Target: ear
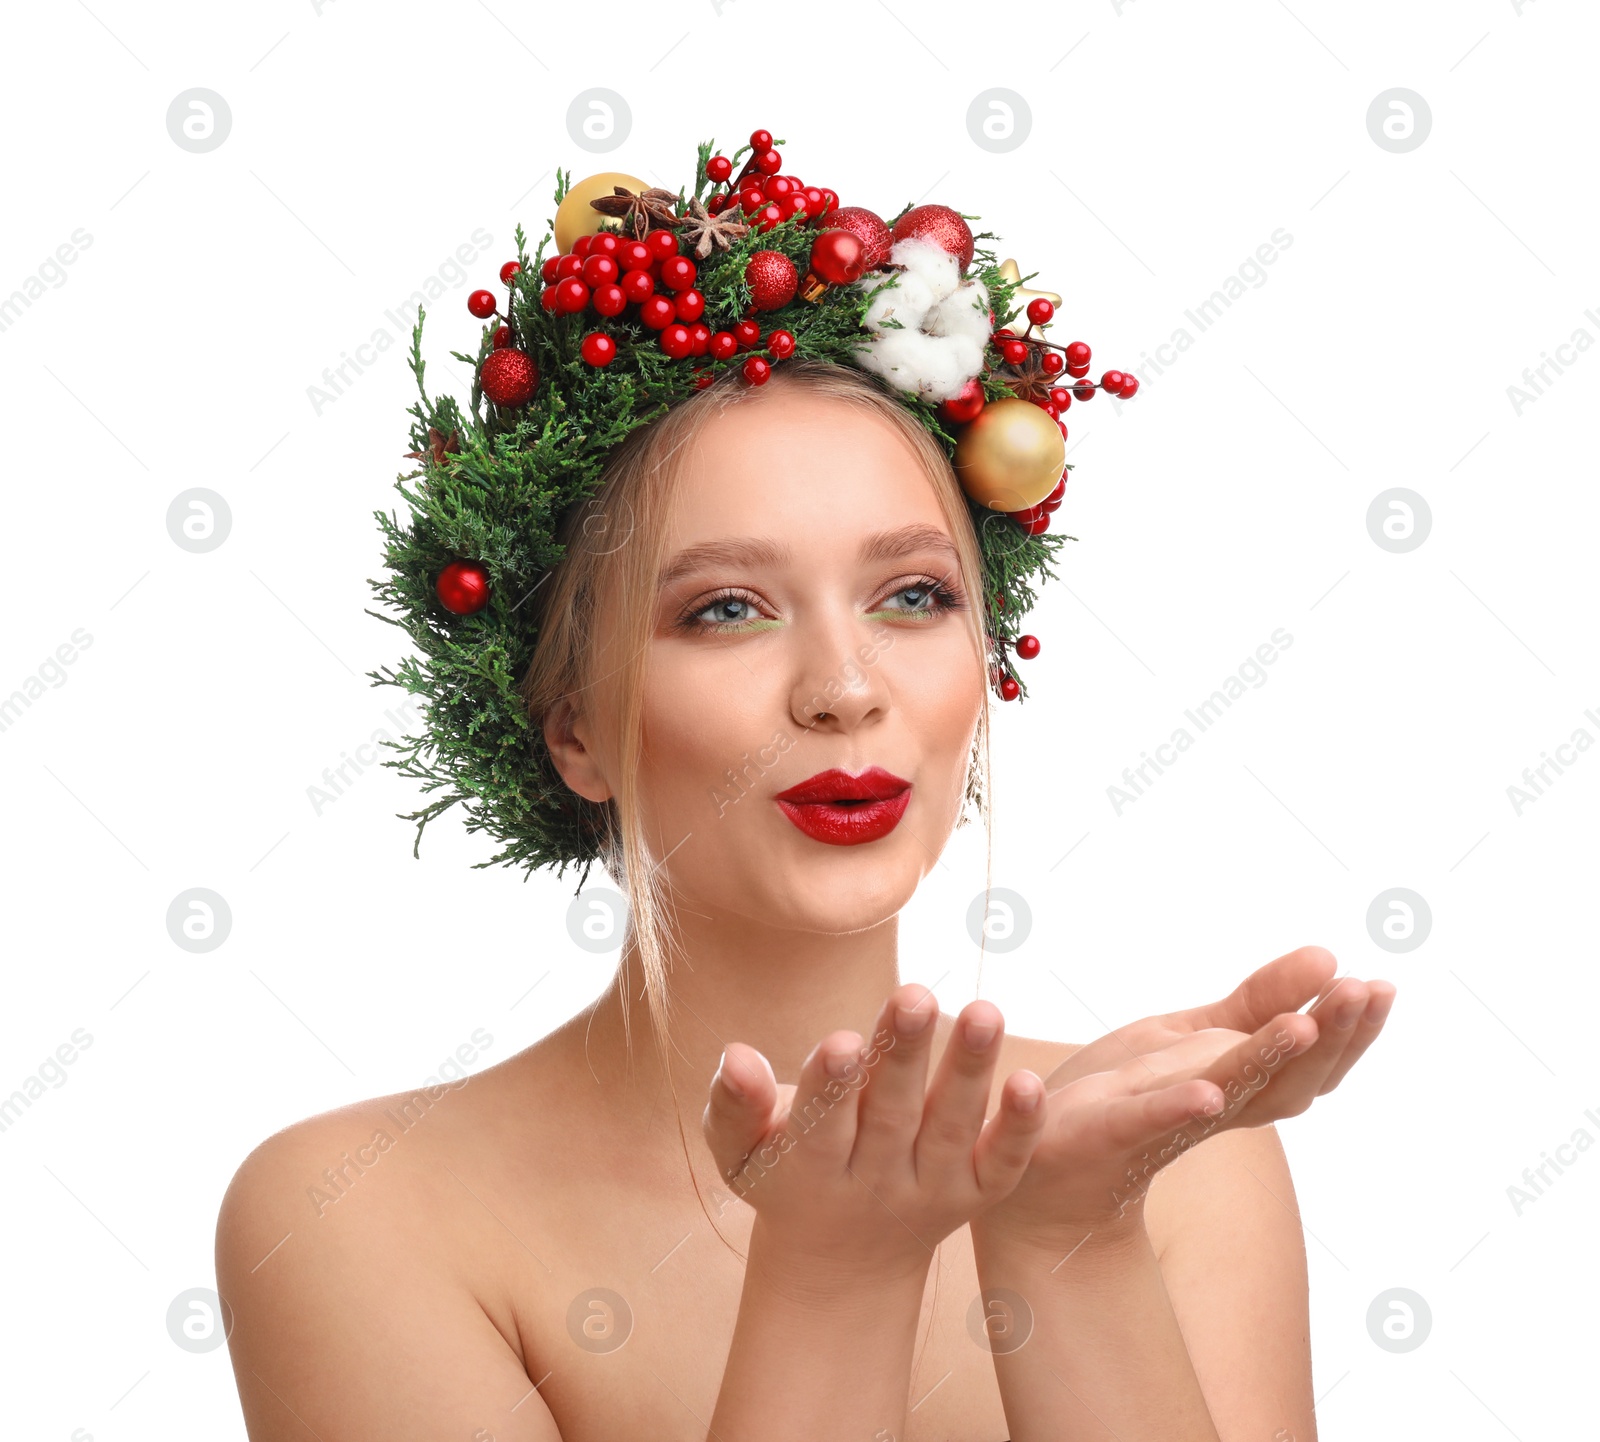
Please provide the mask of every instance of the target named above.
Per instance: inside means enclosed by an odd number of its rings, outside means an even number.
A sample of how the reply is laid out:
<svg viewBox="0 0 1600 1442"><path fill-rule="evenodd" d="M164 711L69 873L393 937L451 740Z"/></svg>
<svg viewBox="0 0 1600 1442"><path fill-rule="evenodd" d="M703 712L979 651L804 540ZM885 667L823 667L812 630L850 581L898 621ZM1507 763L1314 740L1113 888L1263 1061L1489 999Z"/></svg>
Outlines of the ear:
<svg viewBox="0 0 1600 1442"><path fill-rule="evenodd" d="M600 766L597 754L591 748L592 734L586 717L579 713L566 698L562 698L548 711L543 724L543 735L556 769L568 787L581 797L597 803L610 799L613 792Z"/></svg>

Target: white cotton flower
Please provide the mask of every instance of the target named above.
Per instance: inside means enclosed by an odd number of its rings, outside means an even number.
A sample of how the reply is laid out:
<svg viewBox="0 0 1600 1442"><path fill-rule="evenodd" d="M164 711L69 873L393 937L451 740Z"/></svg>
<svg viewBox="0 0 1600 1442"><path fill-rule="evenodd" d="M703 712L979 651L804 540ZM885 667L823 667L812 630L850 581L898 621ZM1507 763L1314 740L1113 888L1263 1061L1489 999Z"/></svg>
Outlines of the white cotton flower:
<svg viewBox="0 0 1600 1442"><path fill-rule="evenodd" d="M863 321L872 338L858 352L857 364L883 377L902 391L936 402L955 397L983 368L983 352L990 333L987 289L974 278L962 279L957 259L930 241L910 236L892 246L889 260L907 269L896 272L872 272L856 283L873 296Z"/></svg>

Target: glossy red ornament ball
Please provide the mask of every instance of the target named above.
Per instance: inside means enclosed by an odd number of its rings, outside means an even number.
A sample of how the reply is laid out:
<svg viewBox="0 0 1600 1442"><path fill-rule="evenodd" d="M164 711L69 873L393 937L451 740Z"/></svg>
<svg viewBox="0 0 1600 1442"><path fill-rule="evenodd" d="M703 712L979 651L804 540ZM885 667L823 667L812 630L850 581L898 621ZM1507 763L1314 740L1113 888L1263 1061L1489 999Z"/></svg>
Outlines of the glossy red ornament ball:
<svg viewBox="0 0 1600 1442"><path fill-rule="evenodd" d="M719 331L711 336L709 344L709 353L713 360L724 361L731 359L739 348L738 341L732 333L727 331Z"/></svg>
<svg viewBox="0 0 1600 1442"><path fill-rule="evenodd" d="M485 358L480 371L480 383L484 394L498 407L513 407L523 405L533 394L539 379L538 371L532 359L523 351L509 347L493 351Z"/></svg>
<svg viewBox="0 0 1600 1442"><path fill-rule="evenodd" d="M651 295L639 306L639 318L643 324L652 329L660 330L673 323L676 313L673 302L664 295Z"/></svg>
<svg viewBox="0 0 1600 1442"><path fill-rule="evenodd" d="M752 385L758 385L766 383L770 376L771 368L768 362L761 357L751 356L746 359L742 369L745 380Z"/></svg>
<svg viewBox="0 0 1600 1442"><path fill-rule="evenodd" d="M752 214L762 208L768 203L763 190L757 185L747 185L740 193L740 203L743 210L748 214Z"/></svg>
<svg viewBox="0 0 1600 1442"><path fill-rule="evenodd" d="M732 162L726 157L719 155L710 158L707 163L707 174L709 179L718 184L724 183L729 180L732 174Z"/></svg>
<svg viewBox="0 0 1600 1442"><path fill-rule="evenodd" d="M688 327L680 322L666 325L661 331L659 341L660 348L672 359L683 359L689 355L692 347L692 337Z"/></svg>
<svg viewBox="0 0 1600 1442"><path fill-rule="evenodd" d="M613 232L602 232L592 237L588 250L588 255L606 255L616 260L623 243L623 238Z"/></svg>
<svg viewBox="0 0 1600 1442"><path fill-rule="evenodd" d="M812 245L809 258L809 269L823 281L832 285L842 285L858 280L866 271L867 248L858 236L841 228L830 228L818 234Z"/></svg>
<svg viewBox="0 0 1600 1442"><path fill-rule="evenodd" d="M557 279L559 264L563 257L559 255L551 255L543 261L540 272L542 281L547 284Z"/></svg>
<svg viewBox="0 0 1600 1442"><path fill-rule="evenodd" d="M545 310L553 313L555 309L556 294L554 285L547 285L541 290L539 298L541 305Z"/></svg>
<svg viewBox="0 0 1600 1442"><path fill-rule="evenodd" d="M771 332L767 338L766 348L771 356L776 359L786 359L794 353L796 342L794 335L786 329L778 329Z"/></svg>
<svg viewBox="0 0 1600 1442"><path fill-rule="evenodd" d="M719 192L709 197L706 203L708 214L715 215L721 213L730 202L731 197L727 193ZM701 385L701 380L696 380L697 387Z"/></svg>
<svg viewBox="0 0 1600 1442"><path fill-rule="evenodd" d="M1048 375L1057 375L1063 370L1065 363L1063 356L1059 352L1052 350L1047 350L1041 353L1040 362L1042 371Z"/></svg>
<svg viewBox="0 0 1600 1442"><path fill-rule="evenodd" d="M751 302L758 311L767 311L778 309L793 300L798 286L798 275L793 262L781 252L763 249L750 256L743 276L751 292Z"/></svg>
<svg viewBox="0 0 1600 1442"><path fill-rule="evenodd" d="M519 262L515 260L504 262L500 269L499 274L501 282L509 284L515 275L519 274L522 268Z"/></svg>
<svg viewBox="0 0 1600 1442"><path fill-rule="evenodd" d="M854 235L864 246L863 273L875 270L888 261L892 240L890 229L877 214L863 207L854 206L833 209L826 217L829 228L842 230Z"/></svg>
<svg viewBox="0 0 1600 1442"><path fill-rule="evenodd" d="M752 131L749 138L749 144L752 150L757 152L764 151L771 148L773 143L773 136L769 130L759 128Z"/></svg>
<svg viewBox="0 0 1600 1442"><path fill-rule="evenodd" d="M1086 366L1091 360L1091 349L1086 343L1078 341L1067 345L1065 353L1068 366Z"/></svg>
<svg viewBox="0 0 1600 1442"><path fill-rule="evenodd" d="M1018 637L1015 646L1015 652L1020 659L1031 660L1039 655L1041 648L1039 640L1033 635L1026 634Z"/></svg>
<svg viewBox="0 0 1600 1442"><path fill-rule="evenodd" d="M762 186L763 193L769 201L780 201L798 189L791 178L780 174L767 177Z"/></svg>
<svg viewBox="0 0 1600 1442"><path fill-rule="evenodd" d="M670 229L656 229L647 233L643 243L649 248L653 259L662 260L678 254L678 242L676 236Z"/></svg>
<svg viewBox="0 0 1600 1442"><path fill-rule="evenodd" d="M782 170L782 159L780 151L770 148L758 149L754 157L754 169L765 176L777 175Z"/></svg>
<svg viewBox="0 0 1600 1442"><path fill-rule="evenodd" d="M769 231L782 223L785 218L783 211L777 203L766 203L752 215L752 222L761 233Z"/></svg>
<svg viewBox="0 0 1600 1442"><path fill-rule="evenodd" d="M710 327L698 321L689 326L691 338L691 346L690 355L695 356L701 356L708 353L711 337Z"/></svg>
<svg viewBox="0 0 1600 1442"><path fill-rule="evenodd" d="M1126 378L1121 370L1109 370L1103 373L1101 380L1101 388L1114 393L1120 391Z"/></svg>
<svg viewBox="0 0 1600 1442"><path fill-rule="evenodd" d="M1124 373L1124 383L1117 393L1121 399L1131 399L1138 391L1140 383L1137 377L1131 373Z"/></svg>
<svg viewBox="0 0 1600 1442"><path fill-rule="evenodd" d="M1029 303L1026 311L1029 321L1036 325L1044 325L1051 321L1054 315L1054 304L1047 299L1039 297Z"/></svg>
<svg viewBox="0 0 1600 1442"><path fill-rule="evenodd" d="M683 256L674 254L662 260L658 273L663 286L674 291L685 291L693 286L697 276L697 268L693 261Z"/></svg>
<svg viewBox="0 0 1600 1442"><path fill-rule="evenodd" d="M1092 383L1085 380L1081 380L1072 387L1074 397L1081 402L1087 402L1093 399L1097 388Z"/></svg>
<svg viewBox="0 0 1600 1442"><path fill-rule="evenodd" d="M1009 702L1017 699L1020 694L1020 684L1011 676L1006 676L1001 679L998 689L1002 699Z"/></svg>
<svg viewBox="0 0 1600 1442"><path fill-rule="evenodd" d="M468 309L473 316L480 319L487 319L496 313L497 303L492 291L480 289L472 292L468 298Z"/></svg>
<svg viewBox="0 0 1600 1442"><path fill-rule="evenodd" d="M555 288L555 308L558 314L574 314L581 311L587 306L591 294L588 286L574 276L558 282Z"/></svg>
<svg viewBox="0 0 1600 1442"><path fill-rule="evenodd" d="M943 418L955 424L965 424L975 419L985 404L983 389L979 380L975 377L968 381L962 390L954 397L947 399L940 404L939 411Z"/></svg>
<svg viewBox="0 0 1600 1442"><path fill-rule="evenodd" d="M675 314L680 321L698 321L703 314L705 306L705 298L702 292L696 289L691 288L680 291L675 299Z"/></svg>
<svg viewBox="0 0 1600 1442"><path fill-rule="evenodd" d="M608 317L616 316L623 311L627 303L627 298L622 288L615 284L599 285L592 293L590 303L598 314Z"/></svg>
<svg viewBox="0 0 1600 1442"><path fill-rule="evenodd" d="M578 257L583 258L587 256L595 238L595 234L585 234L580 236L575 240L571 254Z"/></svg>
<svg viewBox="0 0 1600 1442"><path fill-rule="evenodd" d="M492 342L493 349L501 349L510 344L512 338L509 326L503 325L497 327L493 335Z"/></svg>
<svg viewBox="0 0 1600 1442"><path fill-rule="evenodd" d="M1063 472L1062 476L1050 494L1042 501L1038 503L1038 509L1052 513L1060 507L1065 492L1067 472Z"/></svg>
<svg viewBox="0 0 1600 1442"><path fill-rule="evenodd" d="M759 343L761 336L760 326L754 321L747 318L736 323L733 328L733 333L740 349L751 349Z"/></svg>
<svg viewBox="0 0 1600 1442"><path fill-rule="evenodd" d="M974 238L966 221L953 209L940 205L921 205L907 211L895 224L892 234L895 242L912 237L930 241L957 258L961 272L965 272L974 257Z"/></svg>
<svg viewBox="0 0 1600 1442"><path fill-rule="evenodd" d="M620 273L617 263L612 257L602 254L591 254L585 259L581 277L582 281L592 288L616 282Z"/></svg>
<svg viewBox="0 0 1600 1442"><path fill-rule="evenodd" d="M799 217L804 218L808 213L808 202L803 192L796 192L786 196L780 201L776 202L783 220L791 220Z"/></svg>
<svg viewBox="0 0 1600 1442"><path fill-rule="evenodd" d="M648 271L652 258L651 250L644 242L636 240L623 241L614 256L624 274L631 270Z"/></svg>
<svg viewBox="0 0 1600 1442"><path fill-rule="evenodd" d="M580 352L584 361L591 366L602 367L609 365L615 358L618 349L612 337L604 333L596 332L585 337L581 344Z"/></svg>
<svg viewBox="0 0 1600 1442"><path fill-rule="evenodd" d="M572 252L559 258L556 270L556 279L562 279L581 276L585 258Z"/></svg>
<svg viewBox="0 0 1600 1442"><path fill-rule="evenodd" d="M1066 372L1069 377L1080 379L1087 376L1090 364L1086 362L1081 365L1068 364L1066 368Z"/></svg>
<svg viewBox="0 0 1600 1442"><path fill-rule="evenodd" d="M447 566L436 579L435 590L441 604L452 613L464 616L474 614L485 606L489 598L489 578L484 568L476 563L458 560Z"/></svg>
<svg viewBox="0 0 1600 1442"><path fill-rule="evenodd" d="M624 272L619 283L628 303L641 304L654 293L655 279L648 269L633 269Z"/></svg>
<svg viewBox="0 0 1600 1442"><path fill-rule="evenodd" d="M1050 389L1050 397L1059 410L1065 410L1069 408L1073 398L1070 390L1060 386Z"/></svg>
<svg viewBox="0 0 1600 1442"><path fill-rule="evenodd" d="M1023 365L1027 359L1029 351L1029 346L1019 340L1005 340L1000 343L998 348L1007 364L1015 367Z"/></svg>

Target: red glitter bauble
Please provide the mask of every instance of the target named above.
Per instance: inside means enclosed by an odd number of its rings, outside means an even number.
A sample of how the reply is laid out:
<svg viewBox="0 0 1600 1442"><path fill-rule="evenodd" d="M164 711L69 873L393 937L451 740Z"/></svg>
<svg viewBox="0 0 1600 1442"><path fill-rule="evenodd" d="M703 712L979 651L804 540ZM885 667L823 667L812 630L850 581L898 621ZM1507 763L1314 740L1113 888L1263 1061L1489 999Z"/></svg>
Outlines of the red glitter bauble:
<svg viewBox="0 0 1600 1442"><path fill-rule="evenodd" d="M964 424L973 420L983 408L985 401L983 389L978 379L974 378L968 381L962 390L955 396L944 400L939 407L939 412L944 419L957 424Z"/></svg>
<svg viewBox="0 0 1600 1442"><path fill-rule="evenodd" d="M436 593L442 605L456 615L472 615L486 605L489 595L489 582L487 572L475 562L454 561L442 571L436 581Z"/></svg>
<svg viewBox="0 0 1600 1442"><path fill-rule="evenodd" d="M895 242L913 237L930 241L957 258L960 269L964 274L974 257L974 238L965 220L954 210L942 205L922 205L907 211L896 223L892 233Z"/></svg>
<svg viewBox="0 0 1600 1442"><path fill-rule="evenodd" d="M539 373L533 361L524 351L508 348L492 351L485 359L480 370L480 380L483 392L498 407L513 407L522 405L531 397L538 383Z"/></svg>
<svg viewBox="0 0 1600 1442"><path fill-rule="evenodd" d="M777 251L761 250L751 255L745 269L744 278L750 289L752 303L759 312L775 310L793 301L798 285L798 276L795 265L788 257Z"/></svg>
<svg viewBox="0 0 1600 1442"><path fill-rule="evenodd" d="M826 214L828 228L844 230L855 236L864 246L863 271L872 271L888 261L892 239L889 227L877 214L863 207L854 206L834 209Z"/></svg>

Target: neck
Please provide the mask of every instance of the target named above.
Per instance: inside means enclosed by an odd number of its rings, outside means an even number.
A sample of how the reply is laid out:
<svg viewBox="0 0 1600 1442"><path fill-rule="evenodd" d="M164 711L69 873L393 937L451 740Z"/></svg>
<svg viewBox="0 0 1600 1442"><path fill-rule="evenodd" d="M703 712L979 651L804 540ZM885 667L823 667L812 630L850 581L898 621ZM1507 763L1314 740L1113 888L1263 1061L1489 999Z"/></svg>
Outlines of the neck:
<svg viewBox="0 0 1600 1442"><path fill-rule="evenodd" d="M630 940L611 988L573 1024L572 1039L582 1052L582 1072L598 1085L603 1108L614 1118L678 1139L671 1112L674 1087L680 1119L691 1138L697 1138L711 1080L726 1044L735 1040L753 1046L768 1059L779 1083L795 1083L807 1054L831 1030L854 1030L869 1042L886 997L898 984L898 915L870 929L837 935L782 930L743 917L682 915L680 952L664 978L669 1040L664 1054L647 1005L643 964ZM624 1010L631 1035L624 1033Z"/></svg>

